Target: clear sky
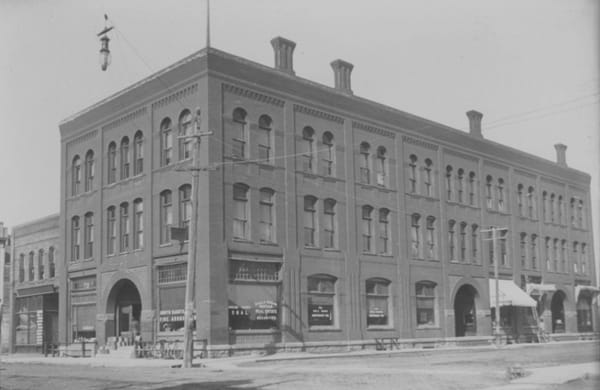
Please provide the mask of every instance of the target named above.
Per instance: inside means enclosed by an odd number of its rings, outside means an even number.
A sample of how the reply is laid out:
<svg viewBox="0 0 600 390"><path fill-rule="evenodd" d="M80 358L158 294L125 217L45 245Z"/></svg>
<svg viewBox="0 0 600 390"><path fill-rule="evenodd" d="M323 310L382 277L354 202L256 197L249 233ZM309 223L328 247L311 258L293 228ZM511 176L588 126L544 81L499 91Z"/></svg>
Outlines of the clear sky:
<svg viewBox="0 0 600 390"><path fill-rule="evenodd" d="M483 112L484 137L550 160L555 160L554 143L568 144L567 161L571 167L591 173L596 237L600 237L600 184L600 3L596 0L373 0L369 1L347 0L212 0L211 5L211 46L270 66L274 65L270 38L280 35L297 42L294 63L296 75L328 85L334 84L330 62L338 57L353 63L352 86L355 94L460 129L467 129L466 111L473 109ZM148 0L52 0L0 0L0 218L8 227L59 211L59 121L201 48L205 42L205 8L203 0L154 1ZM113 62L106 73L99 70L98 59L99 42L96 34L104 27L103 14L107 13L117 28L110 34ZM598 259L600 251L598 240L594 245Z"/></svg>

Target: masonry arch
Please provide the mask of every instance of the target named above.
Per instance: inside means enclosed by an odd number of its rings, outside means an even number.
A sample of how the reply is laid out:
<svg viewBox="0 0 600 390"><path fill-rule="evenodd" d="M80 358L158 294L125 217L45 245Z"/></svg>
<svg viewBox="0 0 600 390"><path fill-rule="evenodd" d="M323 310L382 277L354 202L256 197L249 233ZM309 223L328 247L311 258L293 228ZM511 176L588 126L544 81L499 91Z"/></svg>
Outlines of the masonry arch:
<svg viewBox="0 0 600 390"><path fill-rule="evenodd" d="M566 294L561 290L557 290L553 295L551 301L550 308L551 306L552 332L555 333L565 333L565 306Z"/></svg>
<svg viewBox="0 0 600 390"><path fill-rule="evenodd" d="M122 278L115 282L112 286L106 300L105 310L109 317L114 319L107 324L106 333L106 337L122 337L127 342L131 342L136 334L140 334L140 328L142 305L142 299L139 289L133 281L127 278Z"/></svg>
<svg viewBox="0 0 600 390"><path fill-rule="evenodd" d="M477 334L477 311L478 303L480 303L480 295L475 287L470 284L466 283L461 285L456 292L454 299L455 337L474 336Z"/></svg>
<svg viewBox="0 0 600 390"><path fill-rule="evenodd" d="M589 292L585 291L581 291L578 296L576 305L577 315L577 332L593 332L593 314L592 305L593 295Z"/></svg>

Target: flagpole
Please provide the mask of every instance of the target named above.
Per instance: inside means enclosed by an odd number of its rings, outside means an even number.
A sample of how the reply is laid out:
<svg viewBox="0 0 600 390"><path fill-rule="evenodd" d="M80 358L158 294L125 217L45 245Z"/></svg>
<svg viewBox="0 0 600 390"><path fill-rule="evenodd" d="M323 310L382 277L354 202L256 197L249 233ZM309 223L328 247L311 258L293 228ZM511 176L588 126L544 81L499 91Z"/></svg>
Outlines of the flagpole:
<svg viewBox="0 0 600 390"><path fill-rule="evenodd" d="M210 46L210 0L206 0L206 47L209 48Z"/></svg>

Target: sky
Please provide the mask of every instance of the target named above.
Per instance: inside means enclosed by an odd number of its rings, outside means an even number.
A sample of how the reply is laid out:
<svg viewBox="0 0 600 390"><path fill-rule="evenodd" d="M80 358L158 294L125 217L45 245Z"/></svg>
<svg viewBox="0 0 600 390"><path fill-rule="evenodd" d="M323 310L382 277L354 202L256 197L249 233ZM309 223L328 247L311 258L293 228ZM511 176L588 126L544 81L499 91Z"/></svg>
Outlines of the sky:
<svg viewBox="0 0 600 390"><path fill-rule="evenodd" d="M567 144L567 165L591 174L596 259L600 258L600 107L600 3L596 0L365 0L212 0L211 5L211 46L216 48L273 67L272 38L280 35L297 42L293 63L297 76L333 86L332 60L341 58L354 64L352 87L356 95L466 131L468 124L465 112L473 108L483 113L483 137L555 162L554 143ZM158 1L154 0L0 0L0 160L0 220L10 227L59 211L60 156L59 121L206 46L205 0ZM98 61L99 40L96 35L103 27L106 12L116 28L110 33L112 62L107 72L101 72Z"/></svg>

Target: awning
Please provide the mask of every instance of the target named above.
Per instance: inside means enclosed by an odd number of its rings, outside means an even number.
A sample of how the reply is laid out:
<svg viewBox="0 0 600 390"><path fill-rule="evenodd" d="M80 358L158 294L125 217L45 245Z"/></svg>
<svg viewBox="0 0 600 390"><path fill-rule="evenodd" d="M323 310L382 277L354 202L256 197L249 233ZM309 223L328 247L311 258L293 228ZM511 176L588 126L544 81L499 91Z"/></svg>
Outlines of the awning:
<svg viewBox="0 0 600 390"><path fill-rule="evenodd" d="M536 301L529 296L526 292L522 290L511 280L498 280L499 288L499 306L511 306L532 307L536 307L537 305ZM490 307L496 307L496 279L489 279L490 303Z"/></svg>
<svg viewBox="0 0 600 390"><path fill-rule="evenodd" d="M556 286L553 284L543 284L527 283L526 286L526 290L527 294L532 295L532 294L537 295L542 295L547 292L552 292L556 291Z"/></svg>
<svg viewBox="0 0 600 390"><path fill-rule="evenodd" d="M600 293L600 289L594 286L580 285L576 286L575 287L575 295L576 299L577 299L582 291L584 291L588 292L593 296Z"/></svg>
<svg viewBox="0 0 600 390"><path fill-rule="evenodd" d="M58 290L52 285L43 285L41 286L37 286L26 288L16 289L17 297L24 297L38 295L42 295L55 293Z"/></svg>

